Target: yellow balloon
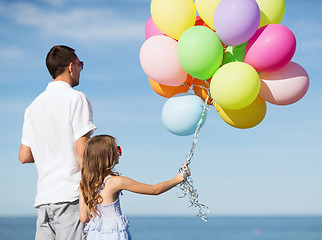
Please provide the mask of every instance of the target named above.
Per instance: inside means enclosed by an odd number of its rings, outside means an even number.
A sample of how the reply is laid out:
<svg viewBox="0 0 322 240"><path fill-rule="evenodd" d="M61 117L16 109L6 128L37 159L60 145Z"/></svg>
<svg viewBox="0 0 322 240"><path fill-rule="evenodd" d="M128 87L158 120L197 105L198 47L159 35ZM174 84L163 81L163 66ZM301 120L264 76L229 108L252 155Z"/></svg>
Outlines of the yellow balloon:
<svg viewBox="0 0 322 240"><path fill-rule="evenodd" d="M257 3L259 7L261 15L261 18L259 28L266 25L271 24L280 24L284 16L285 10L285 0L256 0Z"/></svg>
<svg viewBox="0 0 322 240"><path fill-rule="evenodd" d="M195 0L195 2L196 8L199 14L199 15L202 19L208 26L214 30L215 30L214 23L214 17L215 11L218 5L221 0Z"/></svg>
<svg viewBox="0 0 322 240"><path fill-rule="evenodd" d="M267 108L266 103L262 98L258 96L251 104L244 108L236 110L231 110L225 109L221 107L217 104L215 104L215 107L218 113L223 120L228 124L236 128L244 129L251 128L259 124L264 118L266 114Z"/></svg>
<svg viewBox="0 0 322 240"><path fill-rule="evenodd" d="M226 64L219 68L212 78L210 85L210 92L212 97L217 104L226 109L230 109L232 110L244 108L250 104L255 100L258 95L260 88L260 79L259 75L253 67L246 63L242 62L232 62Z"/></svg>
<svg viewBox="0 0 322 240"><path fill-rule="evenodd" d="M152 0L150 8L152 18L157 27L164 33L168 36L178 40L183 32L187 29L195 25L196 17L196 8L193 0Z"/></svg>

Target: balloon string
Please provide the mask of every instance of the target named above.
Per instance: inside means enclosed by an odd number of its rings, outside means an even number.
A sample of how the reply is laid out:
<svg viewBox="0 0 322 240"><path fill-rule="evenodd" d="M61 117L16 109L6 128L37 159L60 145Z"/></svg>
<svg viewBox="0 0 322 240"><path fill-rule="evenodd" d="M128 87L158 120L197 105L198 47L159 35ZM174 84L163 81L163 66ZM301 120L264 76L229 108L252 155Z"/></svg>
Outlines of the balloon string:
<svg viewBox="0 0 322 240"><path fill-rule="evenodd" d="M193 85L194 87L198 87L208 91L209 89L209 87L207 87L199 85Z"/></svg>
<svg viewBox="0 0 322 240"><path fill-rule="evenodd" d="M210 85L208 81L206 80L201 80L208 86L206 87L201 85L193 84L193 87L198 87L202 89L207 91L207 100L205 100L205 102L206 104L215 106L215 102L214 100L210 98Z"/></svg>
<svg viewBox="0 0 322 240"><path fill-rule="evenodd" d="M193 184L193 180L191 176L192 175L190 175L179 186L183 193L183 195L182 196L178 196L179 198L183 198L188 195L189 201L189 207L194 207L198 208L198 212L197 216L201 218L203 221L207 222L207 216L209 212L209 208L205 205L199 202L198 197L197 189L194 188ZM208 110L207 103L210 95L209 88L208 90L208 94L206 99L204 103L204 106L202 114L195 131L194 136L192 147L189 153L188 154L187 159L188 165L190 164L195 151L198 136L200 132L201 127L204 120L205 115Z"/></svg>

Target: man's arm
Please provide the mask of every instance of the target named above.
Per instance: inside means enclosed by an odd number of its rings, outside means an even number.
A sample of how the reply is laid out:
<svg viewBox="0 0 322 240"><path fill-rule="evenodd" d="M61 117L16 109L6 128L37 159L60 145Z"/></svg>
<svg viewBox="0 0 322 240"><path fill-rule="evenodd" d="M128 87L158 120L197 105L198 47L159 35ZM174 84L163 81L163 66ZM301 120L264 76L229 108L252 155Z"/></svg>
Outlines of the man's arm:
<svg viewBox="0 0 322 240"><path fill-rule="evenodd" d="M90 137L90 132L85 135L81 137L77 140L76 141L76 148L77 156L79 163L80 166L82 166L82 163L84 151L85 145L87 141Z"/></svg>
<svg viewBox="0 0 322 240"><path fill-rule="evenodd" d="M79 211L80 221L84 223L90 222L88 221L90 220L88 216L86 204L85 204L84 200L81 189L79 195Z"/></svg>
<svg viewBox="0 0 322 240"><path fill-rule="evenodd" d="M18 157L19 157L19 159L22 164L29 163L34 163L34 159L31 151L31 148L25 145L21 144Z"/></svg>

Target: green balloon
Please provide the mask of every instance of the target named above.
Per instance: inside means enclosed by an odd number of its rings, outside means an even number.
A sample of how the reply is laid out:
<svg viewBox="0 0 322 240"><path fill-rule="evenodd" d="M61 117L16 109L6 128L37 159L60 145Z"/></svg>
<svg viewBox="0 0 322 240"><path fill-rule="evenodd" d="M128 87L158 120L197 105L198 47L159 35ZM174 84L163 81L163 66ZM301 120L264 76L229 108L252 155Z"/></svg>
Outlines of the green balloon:
<svg viewBox="0 0 322 240"><path fill-rule="evenodd" d="M232 62L244 62L245 54L245 53L247 42L244 43L240 45L234 46L228 46L225 51L224 53L223 60L223 65Z"/></svg>
<svg viewBox="0 0 322 240"><path fill-rule="evenodd" d="M177 50L178 54L178 58L181 65L186 72L190 75L194 77L202 80L206 80L212 77L221 65L223 56L223 48L220 40L216 33L212 30L204 26L195 26L186 30L181 36L178 42Z"/></svg>

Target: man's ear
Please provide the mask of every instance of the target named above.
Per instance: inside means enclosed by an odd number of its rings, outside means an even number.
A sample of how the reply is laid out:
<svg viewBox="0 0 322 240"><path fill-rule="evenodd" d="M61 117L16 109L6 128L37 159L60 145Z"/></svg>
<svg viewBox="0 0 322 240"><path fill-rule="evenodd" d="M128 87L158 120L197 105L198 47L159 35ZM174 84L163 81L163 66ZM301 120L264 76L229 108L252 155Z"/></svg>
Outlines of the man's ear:
<svg viewBox="0 0 322 240"><path fill-rule="evenodd" d="M69 72L72 72L72 62L70 62L67 66Z"/></svg>

